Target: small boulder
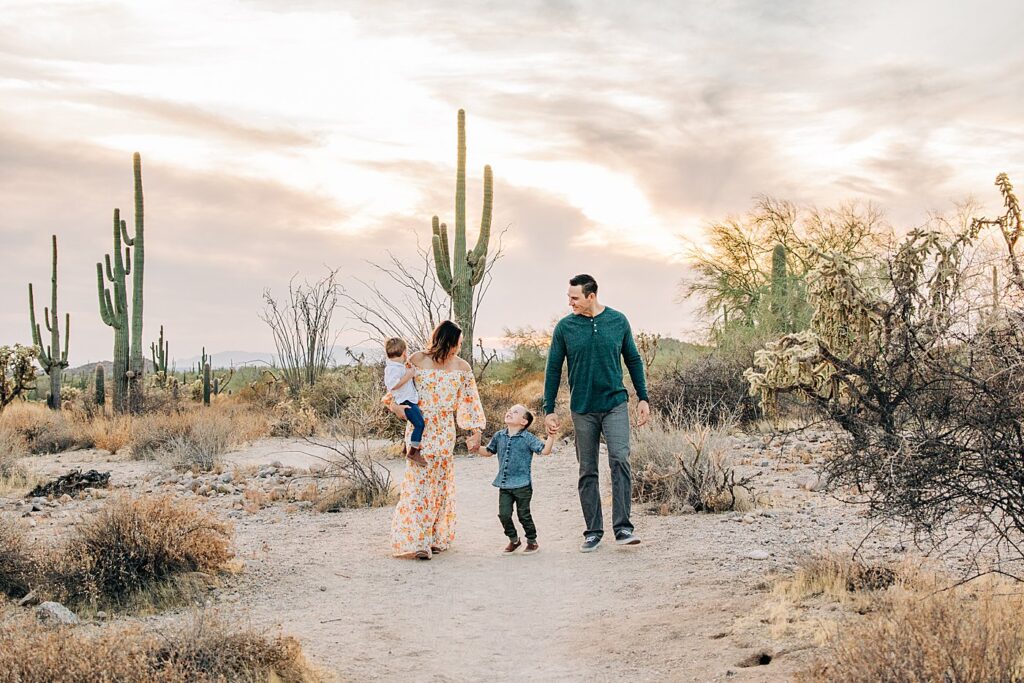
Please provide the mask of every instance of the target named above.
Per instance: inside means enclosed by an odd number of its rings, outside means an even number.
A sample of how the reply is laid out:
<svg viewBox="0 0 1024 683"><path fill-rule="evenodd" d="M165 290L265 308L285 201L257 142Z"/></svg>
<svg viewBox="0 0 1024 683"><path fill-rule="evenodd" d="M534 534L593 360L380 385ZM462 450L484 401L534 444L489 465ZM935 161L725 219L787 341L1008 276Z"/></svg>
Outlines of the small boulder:
<svg viewBox="0 0 1024 683"><path fill-rule="evenodd" d="M36 615L40 622L46 625L72 625L80 623L77 616L68 609L59 603L53 602L43 602L35 608Z"/></svg>

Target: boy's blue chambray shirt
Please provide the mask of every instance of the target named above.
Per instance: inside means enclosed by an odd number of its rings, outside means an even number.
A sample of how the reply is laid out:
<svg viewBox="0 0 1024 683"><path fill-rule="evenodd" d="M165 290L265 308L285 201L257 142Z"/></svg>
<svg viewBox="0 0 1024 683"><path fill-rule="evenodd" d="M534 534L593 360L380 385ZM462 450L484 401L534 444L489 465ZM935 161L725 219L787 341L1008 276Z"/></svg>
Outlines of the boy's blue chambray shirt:
<svg viewBox="0 0 1024 683"><path fill-rule="evenodd" d="M545 443L536 436L525 429L511 436L507 427L494 434L486 448L490 453L498 455L499 459L498 473L492 484L500 489L513 489L531 485L531 467L533 454L544 451Z"/></svg>

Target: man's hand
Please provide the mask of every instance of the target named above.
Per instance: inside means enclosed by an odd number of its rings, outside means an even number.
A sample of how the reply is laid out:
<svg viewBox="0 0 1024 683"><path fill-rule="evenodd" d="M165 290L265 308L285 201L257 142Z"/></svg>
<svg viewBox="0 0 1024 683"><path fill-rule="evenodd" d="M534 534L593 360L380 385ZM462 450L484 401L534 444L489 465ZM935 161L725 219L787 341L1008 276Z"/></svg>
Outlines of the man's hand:
<svg viewBox="0 0 1024 683"><path fill-rule="evenodd" d="M555 413L551 413L546 416L545 419L546 430L549 435L557 435L561 428L561 422L559 416Z"/></svg>
<svg viewBox="0 0 1024 683"><path fill-rule="evenodd" d="M406 411L409 407L391 400L391 402L387 405L388 409L401 419L404 420L406 419Z"/></svg>
<svg viewBox="0 0 1024 683"><path fill-rule="evenodd" d="M636 418L636 426L641 427L647 424L650 418L650 407L648 401L639 401L637 405Z"/></svg>

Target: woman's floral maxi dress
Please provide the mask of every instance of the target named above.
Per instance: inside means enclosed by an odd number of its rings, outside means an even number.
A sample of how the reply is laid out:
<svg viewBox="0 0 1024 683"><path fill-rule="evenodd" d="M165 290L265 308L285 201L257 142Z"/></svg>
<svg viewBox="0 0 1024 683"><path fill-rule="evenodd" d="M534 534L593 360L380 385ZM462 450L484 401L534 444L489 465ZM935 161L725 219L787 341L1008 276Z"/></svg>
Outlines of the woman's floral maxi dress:
<svg viewBox="0 0 1024 683"><path fill-rule="evenodd" d="M391 539L394 556L401 556L424 551L430 556L434 550L446 550L455 538L455 511L454 448L456 440L456 424L463 429L482 429L486 423L472 371L454 371L434 369L417 369L415 379L425 426L421 448L426 467L409 463L400 488L400 499L393 515ZM407 439L412 427L407 425Z"/></svg>

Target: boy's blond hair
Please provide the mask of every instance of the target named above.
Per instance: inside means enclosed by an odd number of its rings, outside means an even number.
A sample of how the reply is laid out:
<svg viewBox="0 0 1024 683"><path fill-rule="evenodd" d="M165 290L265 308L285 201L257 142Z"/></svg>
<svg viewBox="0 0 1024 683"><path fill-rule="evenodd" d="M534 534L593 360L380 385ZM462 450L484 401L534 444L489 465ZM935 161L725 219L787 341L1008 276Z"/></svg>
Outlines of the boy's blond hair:
<svg viewBox="0 0 1024 683"><path fill-rule="evenodd" d="M388 358L395 358L400 356L406 351L407 346L404 340L400 338L394 337L386 340L385 345L386 354Z"/></svg>

